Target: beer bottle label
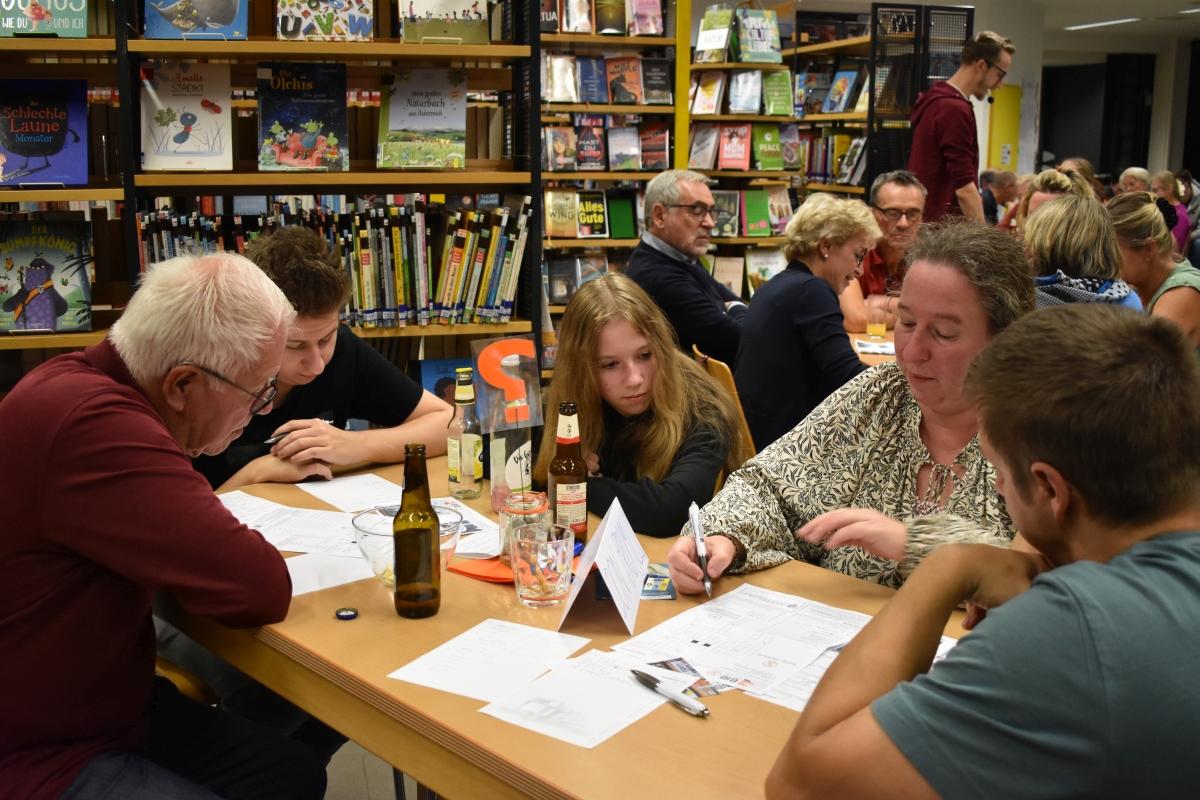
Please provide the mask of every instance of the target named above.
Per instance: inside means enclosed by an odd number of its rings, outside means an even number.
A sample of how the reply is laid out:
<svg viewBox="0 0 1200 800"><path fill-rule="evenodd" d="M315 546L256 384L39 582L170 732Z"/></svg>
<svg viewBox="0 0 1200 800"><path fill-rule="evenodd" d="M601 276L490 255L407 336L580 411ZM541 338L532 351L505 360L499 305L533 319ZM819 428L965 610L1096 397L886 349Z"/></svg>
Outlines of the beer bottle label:
<svg viewBox="0 0 1200 800"><path fill-rule="evenodd" d="M460 450L460 442L458 438L450 436L447 440L447 463L448 481L451 483L459 483L461 479L460 465L461 461Z"/></svg>
<svg viewBox="0 0 1200 800"><path fill-rule="evenodd" d="M576 483L555 482L555 517L557 523L571 527L577 534L586 531L587 512L586 503L586 494L587 486L586 482Z"/></svg>
<svg viewBox="0 0 1200 800"><path fill-rule="evenodd" d="M559 444L578 444L580 440L578 421L578 415L566 415L560 414L558 418L556 441Z"/></svg>
<svg viewBox="0 0 1200 800"><path fill-rule="evenodd" d="M477 482L482 480L483 474L483 445L482 436L475 434L462 434L462 450L460 454L462 461L462 471L464 475L469 469Z"/></svg>
<svg viewBox="0 0 1200 800"><path fill-rule="evenodd" d="M465 384L456 384L454 398L456 403L470 403L474 402L475 398L473 385L469 383Z"/></svg>

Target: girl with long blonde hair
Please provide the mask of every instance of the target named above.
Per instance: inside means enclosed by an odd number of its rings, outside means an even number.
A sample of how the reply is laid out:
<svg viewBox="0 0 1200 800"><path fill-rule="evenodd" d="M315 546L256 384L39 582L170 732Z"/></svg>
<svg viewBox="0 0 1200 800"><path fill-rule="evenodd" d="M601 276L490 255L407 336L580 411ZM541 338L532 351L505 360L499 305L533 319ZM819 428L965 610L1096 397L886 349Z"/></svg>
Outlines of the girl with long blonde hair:
<svg viewBox="0 0 1200 800"><path fill-rule="evenodd" d="M572 400L577 405L582 449L589 466L587 510L603 516L614 498L619 499L632 527L640 533L662 537L677 535L686 520L689 503L705 504L714 493L719 476L736 468L750 455L738 440L734 402L695 363L678 349L671 324L643 289L623 275L609 274L583 285L571 299L562 320L555 373L548 392L545 431L556 430L559 402ZM535 466L534 477L544 483L556 447L553 436L545 436Z"/></svg>

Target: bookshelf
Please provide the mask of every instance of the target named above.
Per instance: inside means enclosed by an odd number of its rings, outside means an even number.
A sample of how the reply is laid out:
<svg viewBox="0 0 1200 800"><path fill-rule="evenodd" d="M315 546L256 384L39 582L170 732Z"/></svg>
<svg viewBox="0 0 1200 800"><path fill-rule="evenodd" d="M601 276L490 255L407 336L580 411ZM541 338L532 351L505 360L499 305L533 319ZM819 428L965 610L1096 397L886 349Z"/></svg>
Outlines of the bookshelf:
<svg viewBox="0 0 1200 800"><path fill-rule="evenodd" d="M6 38L0 41L0 77L85 78L91 86L113 86L121 102L111 103L116 119L108 134L115 150L110 172L91 175L87 186L0 187L0 203L104 203L123 210L120 233L112 236L119 248L110 260L123 267L119 276L125 291L112 301L120 309L140 269L134 212L155 207L157 198L176 198L185 212L199 195L223 198L227 216L234 196L423 193L513 193L532 197L529 237L518 282L516 305L523 318L506 322L394 327L354 328L358 335L370 340L494 336L540 332L538 264L541 216L536 167L537 109L534 99L539 95L537 10L512 0L513 40L476 45L411 43L380 35L389 32L397 8L376 2L373 41L284 41L274 37L274 2L255 0L249 3L249 39L238 42L214 39L158 40L141 38L142 0L114 0L91 8L88 38ZM374 146L354 148L350 172L257 172L255 150L245 151L245 132L237 129L240 118L258 107L254 101L233 101L234 171L147 172L140 169L140 66L157 59L229 62L233 88L254 88L259 61L332 61L347 64L348 88L378 90L381 76L399 67L446 66L467 70L469 91L512 91L510 158L469 158L466 169L455 171L389 171L374 169ZM46 350L84 347L104 339L106 328L87 333L0 335L0 350ZM468 105L500 111L497 102ZM369 123L378 111L361 109Z"/></svg>

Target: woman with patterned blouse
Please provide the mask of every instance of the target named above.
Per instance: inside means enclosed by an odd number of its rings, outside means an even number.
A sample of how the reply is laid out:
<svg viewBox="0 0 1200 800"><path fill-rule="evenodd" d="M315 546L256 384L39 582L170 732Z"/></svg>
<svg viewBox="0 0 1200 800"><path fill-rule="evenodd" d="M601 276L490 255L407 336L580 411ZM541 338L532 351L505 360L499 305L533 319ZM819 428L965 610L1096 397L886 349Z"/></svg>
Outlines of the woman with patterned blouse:
<svg viewBox="0 0 1200 800"><path fill-rule="evenodd" d="M869 581L898 587L926 553L948 540L1009 544L1016 532L995 488L995 473L980 451L975 410L963 397L962 382L970 362L1000 330L1034 307L1034 284L1018 241L995 228L966 222L926 228L907 256L911 264L900 297L895 335L897 362L870 369L840 388L796 427L728 477L723 490L702 510L710 576L767 568L796 558ZM692 536L678 538L669 555L671 577L681 592L696 593L703 589Z"/></svg>

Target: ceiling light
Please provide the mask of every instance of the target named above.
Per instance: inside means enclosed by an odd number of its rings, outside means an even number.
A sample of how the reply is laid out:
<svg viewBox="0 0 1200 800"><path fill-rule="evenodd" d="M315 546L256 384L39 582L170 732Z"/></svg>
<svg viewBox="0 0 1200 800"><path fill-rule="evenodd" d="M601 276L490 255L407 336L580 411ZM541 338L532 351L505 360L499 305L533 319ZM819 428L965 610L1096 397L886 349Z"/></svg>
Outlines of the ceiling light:
<svg viewBox="0 0 1200 800"><path fill-rule="evenodd" d="M1177 13L1181 14L1193 14L1200 13L1200 8L1193 8L1191 9L1182 10Z"/></svg>
<svg viewBox="0 0 1200 800"><path fill-rule="evenodd" d="M1072 31L1124 24L1140 21L1140 18L1123 18L1119 19L1067 26L1063 30Z"/></svg>

